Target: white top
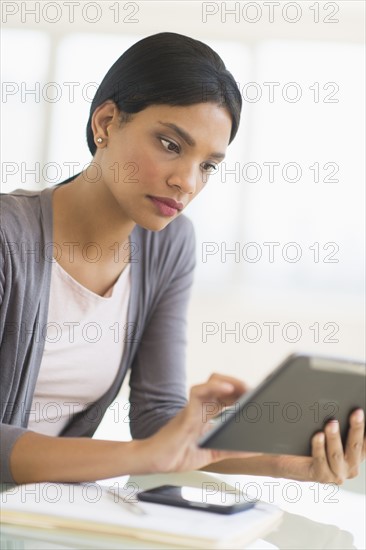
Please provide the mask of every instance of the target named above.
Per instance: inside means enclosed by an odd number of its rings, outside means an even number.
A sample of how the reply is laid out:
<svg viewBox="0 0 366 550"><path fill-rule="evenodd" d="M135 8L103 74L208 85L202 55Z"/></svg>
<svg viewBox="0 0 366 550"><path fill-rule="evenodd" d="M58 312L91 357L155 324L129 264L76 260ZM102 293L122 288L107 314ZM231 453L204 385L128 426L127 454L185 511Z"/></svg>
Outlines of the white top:
<svg viewBox="0 0 366 550"><path fill-rule="evenodd" d="M57 436L71 419L72 415L86 408L88 403L98 400L111 386L116 375L121 361L124 345L125 329L130 291L130 263L124 269L114 286L109 289L104 296L100 296L84 287L68 274L55 260L52 267L50 295L47 326L43 327L46 338L45 346L32 404L28 428L42 434Z"/></svg>

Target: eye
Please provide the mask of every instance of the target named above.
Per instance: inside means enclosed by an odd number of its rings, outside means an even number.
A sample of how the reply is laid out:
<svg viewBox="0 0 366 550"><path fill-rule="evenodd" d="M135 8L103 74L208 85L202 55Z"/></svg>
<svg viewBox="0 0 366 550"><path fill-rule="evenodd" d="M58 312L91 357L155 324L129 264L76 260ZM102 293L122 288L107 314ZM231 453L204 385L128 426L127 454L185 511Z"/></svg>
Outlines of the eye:
<svg viewBox="0 0 366 550"><path fill-rule="evenodd" d="M203 163L203 165L202 166L204 171L209 173L212 174L217 172L218 170L218 165L213 163Z"/></svg>
<svg viewBox="0 0 366 550"><path fill-rule="evenodd" d="M161 138L159 138L165 149L169 151L173 151L179 153L180 151L180 147L175 143L165 138L159 137Z"/></svg>

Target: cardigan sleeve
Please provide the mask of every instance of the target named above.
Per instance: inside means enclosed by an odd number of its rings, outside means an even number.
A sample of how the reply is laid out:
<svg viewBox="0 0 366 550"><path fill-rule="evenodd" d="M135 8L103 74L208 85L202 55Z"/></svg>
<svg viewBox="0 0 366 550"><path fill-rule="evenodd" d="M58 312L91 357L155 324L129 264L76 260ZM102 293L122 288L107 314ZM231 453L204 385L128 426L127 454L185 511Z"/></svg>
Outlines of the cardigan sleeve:
<svg viewBox="0 0 366 550"><path fill-rule="evenodd" d="M15 483L10 468L10 456L13 446L20 435L27 431L25 428L17 427L0 422L0 483ZM5 239L2 228L0 226L0 346L4 336L4 322L1 310L3 303L5 291ZM2 411L5 406L5 403L1 403L1 417L2 415ZM1 366L2 371L7 367L3 363Z"/></svg>
<svg viewBox="0 0 366 550"><path fill-rule="evenodd" d="M5 240L3 236L3 232L1 226L0 229L0 307L1 307L3 300L5 289L5 256L4 252Z"/></svg>
<svg viewBox="0 0 366 550"><path fill-rule="evenodd" d="M39 360L43 351L43 340L33 339L37 326L41 326L47 314L47 307L41 307L40 302L47 306L48 287L46 274L51 270L39 261L30 259L26 260L21 251L24 244L24 250L35 250L45 242L41 223L42 215L39 208L39 198L37 193L17 192L10 194L1 194L0 201L1 218L0 233L0 481L4 483L14 483L10 465L10 457L14 445L20 436L27 432L25 417L31 395L31 389L37 377ZM34 254L29 254L29 258L36 258ZM22 330L23 325L27 327L27 332Z"/></svg>
<svg viewBox="0 0 366 550"><path fill-rule="evenodd" d="M14 478L13 478L10 466L10 456L14 445L19 437L25 433L29 431L25 428L0 423L0 443L1 447L0 456L0 483L10 483L14 484L15 482Z"/></svg>
<svg viewBox="0 0 366 550"><path fill-rule="evenodd" d="M186 404L186 380L185 369L187 335L187 310L195 266L195 238L192 223L186 218L183 242L179 242L179 235L171 245L175 253L160 257L159 261L165 264L170 264L171 275L159 293L158 299L145 326L131 369L130 382L130 428L132 437L138 439L150 436L181 410Z"/></svg>

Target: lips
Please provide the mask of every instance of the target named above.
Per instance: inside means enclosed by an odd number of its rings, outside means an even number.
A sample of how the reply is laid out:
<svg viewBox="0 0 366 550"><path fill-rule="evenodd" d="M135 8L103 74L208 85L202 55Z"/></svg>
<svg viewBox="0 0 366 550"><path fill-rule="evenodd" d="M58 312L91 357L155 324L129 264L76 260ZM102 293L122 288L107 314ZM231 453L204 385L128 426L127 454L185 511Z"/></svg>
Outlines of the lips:
<svg viewBox="0 0 366 550"><path fill-rule="evenodd" d="M150 198L154 199L165 204L170 207L180 211L180 209L181 211L184 207L183 203L175 201L174 199L162 197L155 197L151 196Z"/></svg>
<svg viewBox="0 0 366 550"><path fill-rule="evenodd" d="M163 197L158 197L150 196L148 197L153 203L157 209L160 214L166 217L171 217L177 214L177 212L181 211L184 207L183 203L175 201L174 199Z"/></svg>

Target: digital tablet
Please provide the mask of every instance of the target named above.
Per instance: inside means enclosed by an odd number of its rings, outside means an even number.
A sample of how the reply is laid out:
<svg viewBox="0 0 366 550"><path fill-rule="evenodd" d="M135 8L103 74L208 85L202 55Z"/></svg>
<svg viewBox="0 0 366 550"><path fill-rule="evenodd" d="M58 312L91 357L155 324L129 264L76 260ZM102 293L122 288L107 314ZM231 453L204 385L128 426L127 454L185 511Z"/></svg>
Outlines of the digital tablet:
<svg viewBox="0 0 366 550"><path fill-rule="evenodd" d="M365 384L366 363L345 359L295 354L290 356L257 387L244 395L232 406L224 410L211 420L206 420L213 426L198 441L199 447L276 454L287 454L305 456L311 456L311 437L323 429L327 421L335 418L339 421L342 440L345 444L349 425L349 415L357 408L366 409Z"/></svg>

